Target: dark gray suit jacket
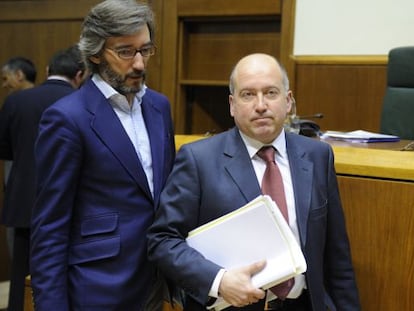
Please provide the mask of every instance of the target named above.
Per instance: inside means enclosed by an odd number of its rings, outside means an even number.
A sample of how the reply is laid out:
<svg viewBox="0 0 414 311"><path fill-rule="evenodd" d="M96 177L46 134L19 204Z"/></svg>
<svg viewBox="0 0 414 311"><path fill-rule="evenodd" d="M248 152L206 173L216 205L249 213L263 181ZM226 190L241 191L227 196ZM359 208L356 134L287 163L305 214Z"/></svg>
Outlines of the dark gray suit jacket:
<svg viewBox="0 0 414 311"><path fill-rule="evenodd" d="M203 224L234 210L260 195L261 191L249 155L237 129L235 128L224 133L183 146L177 155L174 169L161 196L160 207L157 213L155 222L149 232L149 258L157 262L166 275L180 286L192 300L198 302L198 307L192 306L192 310L205 310L209 290L217 273L221 267L209 261L185 243L185 239L189 231ZM326 311L328 305L333 310L360 310L359 301L343 214L334 167L333 152L328 144L294 134L287 134L286 140L295 197L297 218L301 243L308 267L306 274L307 286L314 311Z"/></svg>
<svg viewBox="0 0 414 311"><path fill-rule="evenodd" d="M2 215L2 223L11 227L30 228L31 211L35 200L35 180L34 145L38 133L39 121L44 110L59 99L71 93L75 90L69 83L62 80L52 79L47 81L36 87L16 92L7 97L0 113L0 159L13 160L13 165L9 177L6 189L4 205Z"/></svg>

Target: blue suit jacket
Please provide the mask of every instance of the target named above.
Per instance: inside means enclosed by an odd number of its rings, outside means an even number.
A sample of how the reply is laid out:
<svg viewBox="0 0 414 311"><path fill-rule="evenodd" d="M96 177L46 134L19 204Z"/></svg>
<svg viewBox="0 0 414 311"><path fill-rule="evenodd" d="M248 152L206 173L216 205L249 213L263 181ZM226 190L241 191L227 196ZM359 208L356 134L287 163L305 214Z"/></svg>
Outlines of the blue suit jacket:
<svg viewBox="0 0 414 311"><path fill-rule="evenodd" d="M195 303L190 311L205 310L209 290L220 267L204 258L186 244L184 240L190 230L234 210L260 195L261 191L249 155L237 129L235 128L227 132L182 147L177 155L176 164L163 191L155 222L149 232L149 249L150 259L158 263L165 274L183 288ZM314 311L325 311L329 305L332 310L359 310L359 299L352 266L349 246L337 184L332 151L328 144L294 134L288 134L286 140L295 198L297 218L301 243L308 267L306 274L307 285Z"/></svg>
<svg viewBox="0 0 414 311"><path fill-rule="evenodd" d="M13 160L13 165L10 173L6 189L4 205L2 213L2 221L6 226L24 228L30 228L31 213L35 198L35 173L34 146L38 131L39 121L44 110L59 99L75 91L75 89L67 82L56 79L50 79L36 87L16 92L7 97L0 113L0 159L4 159Z"/></svg>
<svg viewBox="0 0 414 311"><path fill-rule="evenodd" d="M175 153L174 139L169 102L165 96L148 89L142 101L142 111L150 139L154 182L154 199L151 194L144 171L132 144L109 102L89 79L80 90L63 99L44 112L41 122L40 132L36 145L36 154L38 178L38 193L32 221L32 238L31 271L36 310L46 311L55 310L63 311L70 310L141 310L149 292L154 274L153 266L147 260L146 230L152 222L159 195L173 164Z"/></svg>

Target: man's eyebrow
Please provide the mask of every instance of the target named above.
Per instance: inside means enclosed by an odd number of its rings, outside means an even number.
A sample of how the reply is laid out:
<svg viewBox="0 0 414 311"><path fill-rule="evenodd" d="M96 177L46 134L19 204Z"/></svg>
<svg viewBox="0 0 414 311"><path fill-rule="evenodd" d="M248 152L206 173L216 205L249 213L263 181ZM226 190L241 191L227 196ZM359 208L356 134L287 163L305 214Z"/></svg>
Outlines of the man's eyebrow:
<svg viewBox="0 0 414 311"><path fill-rule="evenodd" d="M133 48L137 48L133 45L135 44L129 44L125 43L123 44L121 43L120 45L113 47L116 49L120 49ZM151 46L153 45L152 41L148 41L138 48L136 49L140 49L146 47Z"/></svg>

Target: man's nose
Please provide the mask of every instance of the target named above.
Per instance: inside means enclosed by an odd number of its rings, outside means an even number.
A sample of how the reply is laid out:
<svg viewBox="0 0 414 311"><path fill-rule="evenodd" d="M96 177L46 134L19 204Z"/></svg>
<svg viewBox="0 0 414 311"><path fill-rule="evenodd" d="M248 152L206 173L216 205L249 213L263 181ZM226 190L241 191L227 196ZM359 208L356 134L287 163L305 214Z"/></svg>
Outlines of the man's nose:
<svg viewBox="0 0 414 311"><path fill-rule="evenodd" d="M256 101L256 105L257 109L266 109L267 105L265 101L265 98L263 93L258 93L257 96Z"/></svg>
<svg viewBox="0 0 414 311"><path fill-rule="evenodd" d="M142 70L145 69L144 57L138 52L134 57L133 62L133 68L138 70Z"/></svg>

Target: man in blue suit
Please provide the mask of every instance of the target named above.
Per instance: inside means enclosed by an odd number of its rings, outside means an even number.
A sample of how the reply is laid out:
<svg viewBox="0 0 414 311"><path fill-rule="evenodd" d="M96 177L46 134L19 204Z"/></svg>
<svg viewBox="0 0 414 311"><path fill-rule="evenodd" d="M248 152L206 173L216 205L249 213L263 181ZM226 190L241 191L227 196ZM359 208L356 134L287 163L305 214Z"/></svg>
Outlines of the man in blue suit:
<svg viewBox="0 0 414 311"><path fill-rule="evenodd" d="M236 127L226 132L183 146L177 155L175 166L162 193L155 221L149 232L149 258L156 262L167 277L176 282L185 292L184 310L192 311L205 310L211 300L220 296L233 306L227 310L264 310L266 304L266 310L322 311L331 310L360 310L358 295L334 167L333 153L329 145L320 141L284 131L283 124L292 102L287 75L275 58L265 54L252 54L241 59L232 72L230 79L230 112L234 119ZM295 277L293 286L286 297L276 297L272 292L253 287L250 277L264 268L265 262L256 262L244 267L228 270L208 260L188 245L185 240L190 231L244 205L261 194L261 183L266 164L256 153L264 146L273 146L277 151L274 159L281 171L290 227L302 249L308 266L306 274Z"/></svg>
<svg viewBox="0 0 414 311"><path fill-rule="evenodd" d="M70 49L60 51L54 54L48 64L47 72L48 76L47 80L38 86L13 93L6 100L0 114L0 159L14 160L6 188L3 208L0 222L13 229L13 254L12 259L8 311L23 311L24 301L25 278L29 273L29 264L31 212L34 204L36 188L35 183L35 169L34 146L38 131L39 121L44 110L59 99L73 92L80 85L85 69L79 51L71 47Z"/></svg>
<svg viewBox="0 0 414 311"><path fill-rule="evenodd" d="M31 273L35 307L39 311L57 310L62 311L76 310L91 311L162 310L162 286L155 267L147 259L147 230L153 220L160 193L172 167L175 155L174 136L169 102L165 96L145 86L145 70L150 57L155 53L153 19L150 8L133 0L107 0L93 7L84 20L79 46L85 60L92 75L77 92L61 100L44 112L35 149L38 178L38 191L36 204L33 211L32 232Z"/></svg>

